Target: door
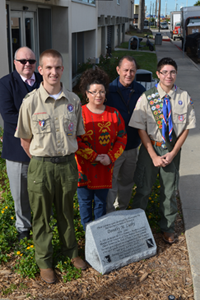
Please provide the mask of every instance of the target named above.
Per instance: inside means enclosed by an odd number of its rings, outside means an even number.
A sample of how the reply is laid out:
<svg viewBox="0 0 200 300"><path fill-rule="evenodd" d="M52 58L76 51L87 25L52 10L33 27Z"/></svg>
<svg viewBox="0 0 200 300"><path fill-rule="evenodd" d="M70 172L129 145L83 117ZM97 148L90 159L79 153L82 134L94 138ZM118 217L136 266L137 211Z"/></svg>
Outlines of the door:
<svg viewBox="0 0 200 300"><path fill-rule="evenodd" d="M34 16L34 12L18 11L11 11L10 13L10 17L11 23L10 21L11 31L11 50L12 64L11 64L13 67L13 60L15 52L19 47L26 46L30 48L35 52L36 52L35 37L35 27Z"/></svg>

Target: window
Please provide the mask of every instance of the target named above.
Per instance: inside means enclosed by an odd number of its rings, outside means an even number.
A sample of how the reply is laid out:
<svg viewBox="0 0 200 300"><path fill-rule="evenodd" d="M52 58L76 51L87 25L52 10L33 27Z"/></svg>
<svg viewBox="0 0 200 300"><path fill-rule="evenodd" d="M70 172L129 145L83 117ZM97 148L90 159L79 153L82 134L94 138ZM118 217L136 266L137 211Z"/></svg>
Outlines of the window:
<svg viewBox="0 0 200 300"><path fill-rule="evenodd" d="M117 4L120 5L120 0L117 0Z"/></svg>
<svg viewBox="0 0 200 300"><path fill-rule="evenodd" d="M72 0L74 1L86 3L91 4L96 4L96 0Z"/></svg>

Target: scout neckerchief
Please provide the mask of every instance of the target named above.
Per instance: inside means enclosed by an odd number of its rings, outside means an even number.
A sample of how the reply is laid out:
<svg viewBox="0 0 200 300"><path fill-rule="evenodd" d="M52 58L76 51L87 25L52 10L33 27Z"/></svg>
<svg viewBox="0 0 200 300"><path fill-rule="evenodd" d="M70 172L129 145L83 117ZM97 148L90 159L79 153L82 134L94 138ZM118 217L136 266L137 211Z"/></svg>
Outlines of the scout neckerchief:
<svg viewBox="0 0 200 300"><path fill-rule="evenodd" d="M171 112L171 107L169 95L166 94L163 101L163 112L162 129L162 137L164 144L166 141L165 137L166 131L169 131L169 141L172 142L172 136L173 126Z"/></svg>
<svg viewBox="0 0 200 300"><path fill-rule="evenodd" d="M172 142L172 138L173 126L171 112L171 107L169 95L166 94L163 101L163 111L162 128L162 138L165 145L166 141L166 137L165 135L167 130L169 133L169 141ZM155 84L156 88L158 89L158 84ZM175 91L177 90L177 86L175 84Z"/></svg>

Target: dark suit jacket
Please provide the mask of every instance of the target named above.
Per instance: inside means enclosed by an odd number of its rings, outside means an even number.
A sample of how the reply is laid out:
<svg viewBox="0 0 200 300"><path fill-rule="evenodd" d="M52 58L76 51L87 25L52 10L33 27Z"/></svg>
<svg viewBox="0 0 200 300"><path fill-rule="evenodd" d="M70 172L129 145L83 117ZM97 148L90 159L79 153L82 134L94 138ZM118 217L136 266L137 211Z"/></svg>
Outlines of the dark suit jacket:
<svg viewBox="0 0 200 300"><path fill-rule="evenodd" d="M3 149L2 154L2 158L4 158L13 161L24 162L28 162L29 158L21 146L20 139L14 137L17 125L18 117L19 110L23 99L28 92L25 84L21 78L17 71L13 71L13 72L7 75L0 79L0 112L4 121ZM35 73L36 80L39 84L42 81L42 77L39 73Z"/></svg>

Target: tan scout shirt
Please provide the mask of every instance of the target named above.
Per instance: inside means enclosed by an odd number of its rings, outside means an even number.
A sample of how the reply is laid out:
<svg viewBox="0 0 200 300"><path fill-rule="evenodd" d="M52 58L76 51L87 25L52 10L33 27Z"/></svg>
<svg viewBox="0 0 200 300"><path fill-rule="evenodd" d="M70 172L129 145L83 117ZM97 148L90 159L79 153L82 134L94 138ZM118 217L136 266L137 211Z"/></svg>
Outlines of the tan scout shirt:
<svg viewBox="0 0 200 300"><path fill-rule="evenodd" d="M20 109L17 128L15 135L15 137L26 139L32 139L29 150L31 155L36 156L51 157L68 155L75 152L78 148L76 136L85 134L82 119L82 111L79 97L71 92L67 91L64 87L60 95L57 100L54 100L43 87L42 82L40 87L27 95L22 104Z"/></svg>
<svg viewBox="0 0 200 300"><path fill-rule="evenodd" d="M173 89L167 94L170 96L170 100L172 112L172 118L173 126L177 139L184 130L189 129L195 128L196 119L194 109L191 103L191 99L187 92L182 90L178 86L176 91L174 86ZM154 117L151 109L145 94L143 94L138 100L134 111L129 122L129 126L140 129L145 130L151 139L155 141L162 142L162 136ZM158 92L162 101L166 94L158 83Z"/></svg>

